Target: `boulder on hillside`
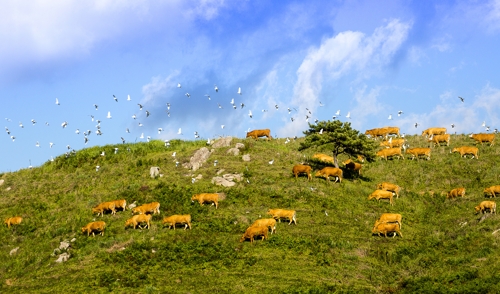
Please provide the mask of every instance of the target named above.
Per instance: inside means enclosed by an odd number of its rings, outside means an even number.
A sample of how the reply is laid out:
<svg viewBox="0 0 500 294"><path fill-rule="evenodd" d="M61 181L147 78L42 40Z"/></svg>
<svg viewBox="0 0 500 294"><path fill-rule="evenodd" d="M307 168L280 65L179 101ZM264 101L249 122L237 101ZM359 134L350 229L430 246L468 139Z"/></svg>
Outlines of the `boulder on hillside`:
<svg viewBox="0 0 500 294"><path fill-rule="evenodd" d="M228 147L229 147L231 143L233 138L230 136L226 137L224 137L216 140L212 145L213 148Z"/></svg>
<svg viewBox="0 0 500 294"><path fill-rule="evenodd" d="M0 186L3 185L4 181L4 179L0 179Z"/></svg>
<svg viewBox="0 0 500 294"><path fill-rule="evenodd" d="M239 155L240 150L237 148L231 148L227 150L227 154L231 154L235 156L238 155Z"/></svg>
<svg viewBox="0 0 500 294"><path fill-rule="evenodd" d="M242 156L243 161L247 162L250 161L250 155L248 154L246 154Z"/></svg>
<svg viewBox="0 0 500 294"><path fill-rule="evenodd" d="M70 254L66 252L64 253L62 253L55 262L60 263L65 262L70 258Z"/></svg>
<svg viewBox="0 0 500 294"><path fill-rule="evenodd" d="M226 187L231 187L235 185L235 184L243 179L243 175L241 174L224 174L221 178L220 176L212 178L212 183L216 185L220 185Z"/></svg>
<svg viewBox="0 0 500 294"><path fill-rule="evenodd" d="M196 151L194 155L190 158L190 162L186 164L182 165L185 167L191 169L195 171L201 167L203 163L205 163L209 157L211 153L208 148L204 147L202 147L202 148Z"/></svg>
<svg viewBox="0 0 500 294"><path fill-rule="evenodd" d="M245 145L242 143L236 143L235 146L235 148L241 149L245 148Z"/></svg>

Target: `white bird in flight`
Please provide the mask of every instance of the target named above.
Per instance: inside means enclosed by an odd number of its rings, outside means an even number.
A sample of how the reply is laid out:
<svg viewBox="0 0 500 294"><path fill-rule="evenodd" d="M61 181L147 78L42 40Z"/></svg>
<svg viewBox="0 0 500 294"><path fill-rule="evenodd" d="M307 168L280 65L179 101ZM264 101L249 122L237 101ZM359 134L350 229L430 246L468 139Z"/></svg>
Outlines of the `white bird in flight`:
<svg viewBox="0 0 500 294"><path fill-rule="evenodd" d="M118 100L116 96L114 94L113 97L116 102L118 102Z"/></svg>
<svg viewBox="0 0 500 294"><path fill-rule="evenodd" d="M403 111L401 110L399 112L398 110L398 115L399 117L402 113L403 115Z"/></svg>
<svg viewBox="0 0 500 294"><path fill-rule="evenodd" d="M392 120L392 115L391 113L388 117L389 120Z"/></svg>
<svg viewBox="0 0 500 294"><path fill-rule="evenodd" d="M219 91L219 87L218 89L217 85L214 85L214 89L217 93Z"/></svg>
<svg viewBox="0 0 500 294"><path fill-rule="evenodd" d="M19 124L19 125L21 128L25 128L24 127L22 123L21 121Z"/></svg>
<svg viewBox="0 0 500 294"><path fill-rule="evenodd" d="M180 83L178 83L177 86L179 88L181 88L182 87Z"/></svg>
<svg viewBox="0 0 500 294"><path fill-rule="evenodd" d="M242 95L241 87L239 87L238 90L237 94Z"/></svg>
<svg viewBox="0 0 500 294"><path fill-rule="evenodd" d="M178 134L177 132L178 135L182 135L182 132L180 127L178 130Z"/></svg>
<svg viewBox="0 0 500 294"><path fill-rule="evenodd" d="M336 116L340 116L340 110L338 110L335 114Z"/></svg>
<svg viewBox="0 0 500 294"><path fill-rule="evenodd" d="M348 112L348 115L347 113L346 118L350 118L348 119L352 118L350 116L350 112Z"/></svg>
<svg viewBox="0 0 500 294"><path fill-rule="evenodd" d="M110 113L110 111L108 111L107 118L109 119L113 118L112 117Z"/></svg>
<svg viewBox="0 0 500 294"><path fill-rule="evenodd" d="M210 95L206 94L204 95L209 99L207 100L211 100L211 99Z"/></svg>
<svg viewBox="0 0 500 294"><path fill-rule="evenodd" d="M159 134L164 130L162 128L158 128L158 134Z"/></svg>
<svg viewBox="0 0 500 294"><path fill-rule="evenodd" d="M55 103L56 105L60 105L58 98L56 98L56 102Z"/></svg>
<svg viewBox="0 0 500 294"><path fill-rule="evenodd" d="M191 95L188 93L186 93L185 96L187 96L189 99Z"/></svg>
<svg viewBox="0 0 500 294"><path fill-rule="evenodd" d="M49 144L51 149L53 146L54 144L55 146L55 144L51 142Z"/></svg>
<svg viewBox="0 0 500 294"><path fill-rule="evenodd" d="M61 125L64 129L68 124L65 120Z"/></svg>
<svg viewBox="0 0 500 294"><path fill-rule="evenodd" d="M130 95L128 95L127 100L127 101L131 101L131 99Z"/></svg>
<svg viewBox="0 0 500 294"><path fill-rule="evenodd" d="M249 114L248 114L250 118L252 118L252 114L251 110L249 110Z"/></svg>

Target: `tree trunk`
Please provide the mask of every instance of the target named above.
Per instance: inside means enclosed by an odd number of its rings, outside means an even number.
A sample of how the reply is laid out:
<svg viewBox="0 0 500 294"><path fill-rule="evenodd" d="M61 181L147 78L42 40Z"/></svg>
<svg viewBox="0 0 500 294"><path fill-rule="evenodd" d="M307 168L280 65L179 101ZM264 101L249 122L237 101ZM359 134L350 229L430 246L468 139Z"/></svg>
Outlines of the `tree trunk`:
<svg viewBox="0 0 500 294"><path fill-rule="evenodd" d="M337 156L335 153L333 153L334 165L336 168L339 168Z"/></svg>

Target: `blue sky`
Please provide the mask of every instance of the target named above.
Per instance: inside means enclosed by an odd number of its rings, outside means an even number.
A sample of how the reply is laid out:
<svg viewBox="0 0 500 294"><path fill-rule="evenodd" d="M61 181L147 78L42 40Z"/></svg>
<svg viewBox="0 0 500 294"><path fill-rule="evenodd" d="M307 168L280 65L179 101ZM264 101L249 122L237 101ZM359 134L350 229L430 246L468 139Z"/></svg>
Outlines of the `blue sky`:
<svg viewBox="0 0 500 294"><path fill-rule="evenodd" d="M0 172L13 171L33 165L37 166L67 151L67 145L76 150L91 146L121 143L121 136L128 142L144 141L148 138L194 140L196 130L204 140L224 135L243 137L248 129L270 128L274 137L300 136L307 128L306 115L310 116L309 122L328 120L340 109L339 120L352 122L353 127L363 132L374 127L399 126L405 134L416 134L429 127L447 127L450 133L486 132L483 122L492 130L500 127L500 86L498 49L500 45L500 1L382 1L263 1L186 0L154 1L69 1L65 0L35 1L28 5L13 0L0 3L0 116L6 130L0 137ZM96 136L96 122L90 118L100 119L103 136ZM83 132L92 131L85 145ZM234 98L237 110L229 103ZM166 103L171 105L169 117ZM146 118L146 109L152 114ZM457 96L465 98L463 104Z"/></svg>

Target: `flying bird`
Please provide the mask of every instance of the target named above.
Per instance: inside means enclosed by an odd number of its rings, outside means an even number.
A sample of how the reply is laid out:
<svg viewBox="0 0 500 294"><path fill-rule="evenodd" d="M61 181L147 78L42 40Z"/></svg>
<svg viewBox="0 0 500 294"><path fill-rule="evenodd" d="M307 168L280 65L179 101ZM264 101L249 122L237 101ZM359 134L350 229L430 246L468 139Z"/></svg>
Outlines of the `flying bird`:
<svg viewBox="0 0 500 294"><path fill-rule="evenodd" d="M251 110L249 110L249 114L248 114L250 118L252 118L252 114Z"/></svg>
<svg viewBox="0 0 500 294"><path fill-rule="evenodd" d="M55 144L51 142L49 144L51 149L53 146L54 144L55 146Z"/></svg>
<svg viewBox="0 0 500 294"><path fill-rule="evenodd" d="M275 105L275 109L278 110L279 108L279 107L276 103Z"/></svg>
<svg viewBox="0 0 500 294"><path fill-rule="evenodd" d="M459 96L457 97L461 100L462 104L464 102L464 98L463 98Z"/></svg>
<svg viewBox="0 0 500 294"><path fill-rule="evenodd" d="M170 103L165 104L167 105L167 109L170 110L170 105L171 107Z"/></svg>
<svg viewBox="0 0 500 294"><path fill-rule="evenodd" d="M243 103L240 104L241 108L242 108L246 105Z"/></svg>
<svg viewBox="0 0 500 294"><path fill-rule="evenodd" d="M141 136L138 138L143 139L144 139L144 133L141 133Z"/></svg>
<svg viewBox="0 0 500 294"><path fill-rule="evenodd" d="M452 123L451 126L453 128L456 126Z"/></svg>
<svg viewBox="0 0 500 294"><path fill-rule="evenodd" d="M107 118L109 119L113 118L112 117L110 113L110 111L108 111Z"/></svg>
<svg viewBox="0 0 500 294"><path fill-rule="evenodd" d="M221 129L224 129L225 125L221 125Z"/></svg>
<svg viewBox="0 0 500 294"><path fill-rule="evenodd" d="M204 95L209 99L207 100L211 100L211 99L210 95L206 94Z"/></svg>
<svg viewBox="0 0 500 294"><path fill-rule="evenodd" d="M237 94L242 95L241 87L239 87L238 90Z"/></svg>
<svg viewBox="0 0 500 294"><path fill-rule="evenodd" d="M188 93L186 93L185 96L187 96L189 99L191 95Z"/></svg>
<svg viewBox="0 0 500 294"><path fill-rule="evenodd" d="M130 133L129 128L126 128L126 133Z"/></svg>
<svg viewBox="0 0 500 294"><path fill-rule="evenodd" d="M134 119L136 119L136 114L133 114L132 117Z"/></svg>
<svg viewBox="0 0 500 294"><path fill-rule="evenodd" d="M223 108L218 102L218 107L219 109L223 109Z"/></svg>
<svg viewBox="0 0 500 294"><path fill-rule="evenodd" d="M399 117L402 113L403 115L403 111L401 110L399 112L398 110L398 115Z"/></svg>
<svg viewBox="0 0 500 294"><path fill-rule="evenodd" d="M391 113L388 117L389 120L392 120L392 115Z"/></svg>
<svg viewBox="0 0 500 294"><path fill-rule="evenodd" d="M19 124L19 125L21 128L25 128L24 127L22 123L21 121Z"/></svg>
<svg viewBox="0 0 500 294"><path fill-rule="evenodd" d="M131 99L130 95L128 95L127 100L127 101L131 101Z"/></svg>
<svg viewBox="0 0 500 294"><path fill-rule="evenodd" d="M483 120L482 127L485 127L486 126L485 121L484 122Z"/></svg>
<svg viewBox="0 0 500 294"><path fill-rule="evenodd" d="M56 105L60 105L58 98L56 98L56 102L55 103Z"/></svg>
<svg viewBox="0 0 500 294"><path fill-rule="evenodd" d="M36 122L33 118L31 121L34 126L36 123Z"/></svg>
<svg viewBox="0 0 500 294"><path fill-rule="evenodd" d="M143 124L139 122L138 125L140 127L144 126L143 125Z"/></svg>
<svg viewBox="0 0 500 294"><path fill-rule="evenodd" d="M181 88L182 87L180 83L178 83L177 86L179 88Z"/></svg>
<svg viewBox="0 0 500 294"><path fill-rule="evenodd" d="M114 95L113 94L113 98L117 103L118 101L118 100L116 96Z"/></svg>
<svg viewBox="0 0 500 294"><path fill-rule="evenodd" d="M340 116L340 110L338 110L335 114L336 116Z"/></svg>
<svg viewBox="0 0 500 294"><path fill-rule="evenodd" d="M291 113L291 109L289 108L287 108L289 115Z"/></svg>
<svg viewBox="0 0 500 294"><path fill-rule="evenodd" d="M291 118L290 118L292 122L295 120L292 116Z"/></svg>
<svg viewBox="0 0 500 294"><path fill-rule="evenodd" d="M75 133L78 134L80 133L80 130L78 129L76 129Z"/></svg>
<svg viewBox="0 0 500 294"><path fill-rule="evenodd" d="M142 110L143 106L142 105L138 103L137 105L139 106L140 110Z"/></svg>
<svg viewBox="0 0 500 294"><path fill-rule="evenodd" d="M234 105L235 104L234 99L235 98L232 98L230 104Z"/></svg>
<svg viewBox="0 0 500 294"><path fill-rule="evenodd" d="M68 124L65 120L61 125L64 129Z"/></svg>
<svg viewBox="0 0 500 294"><path fill-rule="evenodd" d="M214 85L214 89L217 93L219 91L219 87L218 89L217 85Z"/></svg>
<svg viewBox="0 0 500 294"><path fill-rule="evenodd" d="M35 146L38 147L40 147L40 145L38 141L37 141Z"/></svg>
<svg viewBox="0 0 500 294"><path fill-rule="evenodd" d="M121 136L122 144L125 144L125 139L122 137Z"/></svg>
<svg viewBox="0 0 500 294"><path fill-rule="evenodd" d="M16 138L15 136L10 136L10 137L12 140L14 142Z"/></svg>
<svg viewBox="0 0 500 294"><path fill-rule="evenodd" d="M149 117L150 115L150 113L147 109L146 111L146 116Z"/></svg>
<svg viewBox="0 0 500 294"><path fill-rule="evenodd" d="M178 134L177 132L178 135L182 135L182 132L180 127L178 130Z"/></svg>
<svg viewBox="0 0 500 294"><path fill-rule="evenodd" d="M162 128L158 128L158 134L159 134L164 130Z"/></svg>
<svg viewBox="0 0 500 294"><path fill-rule="evenodd" d="M320 107L323 107L324 106L320 100L319 105L320 103Z"/></svg>
<svg viewBox="0 0 500 294"><path fill-rule="evenodd" d="M348 115L347 113L346 118L350 118L348 119L352 118L350 116L350 112L348 112Z"/></svg>
<svg viewBox="0 0 500 294"><path fill-rule="evenodd" d="M417 128L419 124L417 122L414 124L415 128Z"/></svg>

